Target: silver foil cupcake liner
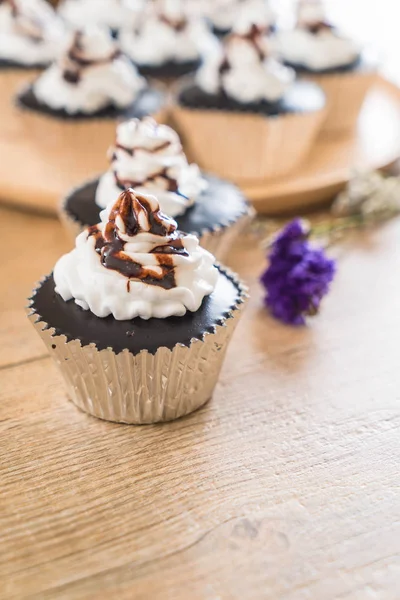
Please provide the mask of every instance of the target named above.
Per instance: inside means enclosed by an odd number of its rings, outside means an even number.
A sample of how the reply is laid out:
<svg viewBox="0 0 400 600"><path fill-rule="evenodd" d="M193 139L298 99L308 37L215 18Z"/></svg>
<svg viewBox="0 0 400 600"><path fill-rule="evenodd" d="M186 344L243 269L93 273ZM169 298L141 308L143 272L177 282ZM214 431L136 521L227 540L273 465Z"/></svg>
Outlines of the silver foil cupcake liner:
<svg viewBox="0 0 400 600"><path fill-rule="evenodd" d="M211 397L218 379L229 342L240 318L247 295L247 290L236 275L225 269L220 269L221 273L231 277L238 287L237 301L220 324L216 324L211 332L206 332L199 338L192 338L189 346L178 344L171 350L162 346L153 354L144 349L135 355L126 349L117 354L110 348L99 351L95 344L83 345L80 340L67 340L65 335L59 334L34 311L33 302L36 291L40 286L35 288L28 307L28 316L57 364L65 383L68 396L80 409L96 417L110 421L131 424L147 424L173 420L188 414L203 406Z"/></svg>

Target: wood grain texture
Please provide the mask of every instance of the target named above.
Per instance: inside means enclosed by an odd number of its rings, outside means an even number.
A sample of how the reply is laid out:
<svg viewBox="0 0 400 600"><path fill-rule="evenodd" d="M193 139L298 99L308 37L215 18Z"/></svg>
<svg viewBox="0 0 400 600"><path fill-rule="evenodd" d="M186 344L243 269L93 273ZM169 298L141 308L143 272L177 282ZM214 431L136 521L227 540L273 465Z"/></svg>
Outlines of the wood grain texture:
<svg viewBox="0 0 400 600"><path fill-rule="evenodd" d="M180 421L160 426L133 427L103 423L80 412L66 400L59 374L21 311L33 281L48 271L67 245L57 221L0 209L4 245L12 254L0 263L1 300L0 433L1 470L0 479L0 597L40 599L239 600L398 600L400 587L400 503L399 499L400 425L400 372L398 367L400 219L373 231L353 235L340 249L340 271L322 312L308 328L292 329L273 321L262 308L262 297L257 280L265 258L252 237L243 240L231 257L231 264L250 282L252 298L230 348L217 393L204 409Z"/></svg>

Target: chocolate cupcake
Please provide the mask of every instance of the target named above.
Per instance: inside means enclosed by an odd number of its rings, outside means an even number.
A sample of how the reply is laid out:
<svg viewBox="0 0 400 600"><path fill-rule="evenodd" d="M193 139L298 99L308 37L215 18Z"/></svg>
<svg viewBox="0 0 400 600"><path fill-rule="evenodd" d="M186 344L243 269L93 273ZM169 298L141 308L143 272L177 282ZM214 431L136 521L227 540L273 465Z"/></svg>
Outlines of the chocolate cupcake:
<svg viewBox="0 0 400 600"><path fill-rule="evenodd" d="M120 30L124 25L126 27L133 23L138 12L144 8L145 0L62 0L58 8L58 12L68 24L74 28L83 28L88 24L108 27L112 32L117 37Z"/></svg>
<svg viewBox="0 0 400 600"><path fill-rule="evenodd" d="M28 77L37 74L56 58L58 50L64 34L64 29L61 21L51 7L43 0L32 0L28 2L21 0L3 0L0 4L0 107L1 115L0 132L5 133L18 131L18 122L16 118L13 97L22 82Z"/></svg>
<svg viewBox="0 0 400 600"><path fill-rule="evenodd" d="M153 0L141 14L133 27L125 27L121 30L120 37L121 47L136 65L139 70L143 75L168 81L194 71L200 65L202 54L210 50L218 42L208 29L203 19L189 11L183 0Z"/></svg>
<svg viewBox="0 0 400 600"><path fill-rule="evenodd" d="M107 29L93 26L72 33L69 45L62 57L19 93L20 118L25 128L24 144L30 144L38 156L58 173L64 184L64 190L85 178L103 170L105 166L104 151L114 136L116 124L121 120L153 114L162 119L165 94L158 88L148 85L127 57L122 54L117 43Z"/></svg>
<svg viewBox="0 0 400 600"><path fill-rule="evenodd" d="M324 90L327 96L328 110L323 129L324 133L345 133L355 126L366 95L376 79L377 67L376 57L340 32L327 18L324 6L319 0L303 0L299 3L297 24L293 30L281 32L277 39L277 47L280 55L287 65L295 69L299 76L319 84Z"/></svg>
<svg viewBox="0 0 400 600"><path fill-rule="evenodd" d="M121 191L131 187L138 193L151 193L157 196L162 212L177 218L179 229L195 235L200 238L201 245L222 260L234 240L251 216L251 209L240 191L231 183L201 173L197 165L188 163L178 136L174 130L167 126L157 124L152 118L146 118L141 121L135 119L122 123L117 127L116 142L109 152L110 168L105 174L74 189L64 200L61 207L61 218L74 238L85 227L98 223L100 211L112 203Z"/></svg>
<svg viewBox="0 0 400 600"><path fill-rule="evenodd" d="M197 238L177 231L175 221L161 213L156 198L126 190L102 215L102 222L79 234L74 250L59 260L52 274L45 278L34 291L29 303L29 316L58 365L64 378L69 396L79 408L99 418L126 423L150 423L175 419L193 411L209 400L215 387L228 343L238 321L246 294L244 288L234 275L213 264L213 256L200 247Z"/></svg>
<svg viewBox="0 0 400 600"><path fill-rule="evenodd" d="M242 184L282 176L295 169L306 157L319 130L325 114L325 97L319 87L310 82L296 82L293 70L282 65L273 57L268 35L269 27L267 23L259 20L259 11L252 12L246 6L235 26L234 32L224 39L222 51L208 57L196 75L195 80L183 83L177 88L176 100L172 110L172 116L187 145L188 150L200 167Z"/></svg>

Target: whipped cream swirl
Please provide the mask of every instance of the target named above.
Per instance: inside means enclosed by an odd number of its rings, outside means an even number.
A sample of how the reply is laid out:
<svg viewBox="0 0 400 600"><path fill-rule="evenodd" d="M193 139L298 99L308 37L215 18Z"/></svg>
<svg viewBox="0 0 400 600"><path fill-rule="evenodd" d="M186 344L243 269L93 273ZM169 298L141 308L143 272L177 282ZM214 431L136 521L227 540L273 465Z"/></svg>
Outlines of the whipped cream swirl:
<svg viewBox="0 0 400 600"><path fill-rule="evenodd" d="M147 117L142 120L134 119L120 124L117 128L116 143L110 150L110 170L101 177L96 192L96 203L104 209L123 189L131 188L140 193L156 193L162 211L174 217L183 214L195 201L207 185L197 165L189 164L183 150L179 137L175 131L166 125L158 125L151 117Z"/></svg>
<svg viewBox="0 0 400 600"><path fill-rule="evenodd" d="M139 317L144 319L182 316L188 311L197 311L205 297L213 292L218 278L218 272L214 265L214 257L200 246L197 237L179 232L175 221L161 213L158 202L154 196L139 194L130 189L121 193L117 201L101 213L101 223L86 230L77 237L75 249L57 262L54 271L55 290L66 302L72 299L82 308L102 318L111 315L117 320L127 320Z"/></svg>
<svg viewBox="0 0 400 600"><path fill-rule="evenodd" d="M114 31L118 30L123 26L127 26L133 23L137 12L143 8L144 0L64 0L59 7L59 14L72 26L78 28L84 27L88 24L93 24L108 27Z"/></svg>
<svg viewBox="0 0 400 600"><path fill-rule="evenodd" d="M25 67L36 66L45 66L56 58L60 44L60 40L64 34L64 29L61 21L57 16L54 10L49 6L45 0L1 0L0 5L0 59L13 62Z"/></svg>
<svg viewBox="0 0 400 600"><path fill-rule="evenodd" d="M291 31L282 32L278 37L277 44L278 52L286 62L304 67L312 71L320 71L348 66L354 63L360 57L361 49L355 42L341 35L337 30L327 19L323 4L318 0L304 0L299 3L297 26Z"/></svg>
<svg viewBox="0 0 400 600"><path fill-rule="evenodd" d="M234 28L237 23L245 14L254 13L258 22L263 21L267 27L271 30L275 24L276 18L267 0L209 0L209 6L207 15L213 26L217 30L223 32L229 32Z"/></svg>
<svg viewBox="0 0 400 600"><path fill-rule="evenodd" d="M92 114L104 108L113 107L122 109L127 107L134 101L138 94L145 86L145 81L138 73L127 57L121 53L117 44L112 38L108 30L95 26L76 31L72 35L72 39L64 55L38 78L33 86L33 90L38 100L52 109L62 109L71 114L81 113Z"/></svg>
<svg viewBox="0 0 400 600"><path fill-rule="evenodd" d="M202 52L208 50L208 46L213 46L215 42L214 38L208 31L202 19L195 17L187 8L183 0L153 0L142 13L136 22L134 27L123 29L120 34L120 42L122 48L134 62L140 66L151 66L156 67L169 62L178 63L196 61L200 58Z"/></svg>
<svg viewBox="0 0 400 600"><path fill-rule="evenodd" d="M239 102L245 104L262 101L275 102L282 98L294 80L294 72L281 64L271 56L271 48L267 38L268 26L263 21L257 22L255 13L243 11L241 18L236 23L233 33L224 39L222 51L209 55L196 75L197 84L208 94L215 95L222 93Z"/></svg>

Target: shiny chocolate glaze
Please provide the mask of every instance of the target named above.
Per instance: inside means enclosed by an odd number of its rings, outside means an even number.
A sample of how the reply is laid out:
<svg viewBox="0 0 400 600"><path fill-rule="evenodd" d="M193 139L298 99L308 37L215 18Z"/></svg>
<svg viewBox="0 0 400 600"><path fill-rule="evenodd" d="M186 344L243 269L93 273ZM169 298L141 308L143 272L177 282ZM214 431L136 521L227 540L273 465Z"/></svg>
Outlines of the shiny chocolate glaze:
<svg viewBox="0 0 400 600"><path fill-rule="evenodd" d="M322 91L316 84L306 81L296 81L279 101L272 102L262 101L245 104L231 98L221 89L218 94L208 94L201 88L195 84L190 84L182 89L178 97L178 101L181 106L193 109L218 110L248 113L256 113L270 117L284 114L310 112L321 109L325 104L325 97Z"/></svg>
<svg viewBox="0 0 400 600"><path fill-rule="evenodd" d="M20 93L17 98L17 102L22 108L27 109L56 118L69 121L86 120L102 118L107 118L125 120L133 118L141 118L148 115L152 115L161 110L165 100L165 94L160 90L150 86L139 92L137 97L130 107L123 109L118 109L112 106L104 108L94 113L89 114L81 112L72 115L63 109L59 109L55 110L38 101L33 91L32 84L24 89Z"/></svg>
<svg viewBox="0 0 400 600"><path fill-rule="evenodd" d="M87 59L84 55L84 49L82 41L83 35L83 31L76 31L74 34L72 43L66 55L61 62L63 77L66 81L72 84L78 84L81 80L83 72L86 69L98 65L111 63L121 55L121 51L116 47L109 56L101 59Z"/></svg>
<svg viewBox="0 0 400 600"><path fill-rule="evenodd" d="M117 321L111 316L104 318L97 317L88 310L83 310L72 300L66 302L56 293L53 275L48 276L39 286L31 300L31 307L34 314L47 324L46 328L54 328L56 335L64 335L68 341L79 339L84 346L94 343L99 350L111 347L116 354L126 349L135 355L144 349L153 354L162 346L172 350L178 343L189 347L192 339L202 339L206 333L214 331L217 325L221 325L237 305L244 301L239 286L230 275L220 269L220 275L214 292L205 298L200 308L195 313L187 312L183 317L171 317L163 319L152 318L148 320L136 319L125 321Z"/></svg>

